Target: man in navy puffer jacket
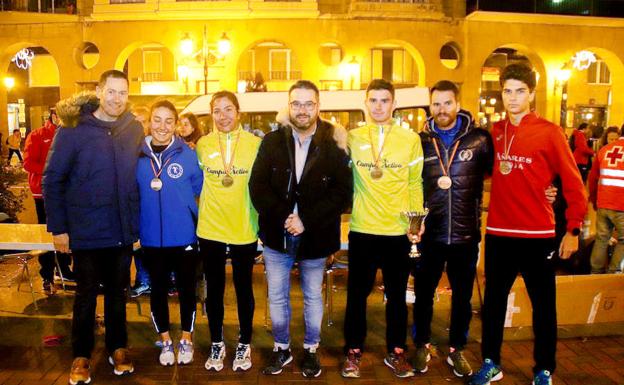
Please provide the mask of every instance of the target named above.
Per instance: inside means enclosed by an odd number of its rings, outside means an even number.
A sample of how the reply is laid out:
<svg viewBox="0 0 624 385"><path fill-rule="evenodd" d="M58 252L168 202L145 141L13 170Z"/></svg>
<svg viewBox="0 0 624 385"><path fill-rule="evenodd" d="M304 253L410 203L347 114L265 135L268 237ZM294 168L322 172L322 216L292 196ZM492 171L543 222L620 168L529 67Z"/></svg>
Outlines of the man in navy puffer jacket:
<svg viewBox="0 0 624 385"><path fill-rule="evenodd" d="M135 172L143 133L142 127L127 110L128 92L128 78L123 72L112 70L103 73L96 89L96 98L92 95L82 94L61 102L56 107L64 125L56 134L47 161L43 179L43 193L48 222L47 227L54 237L55 249L61 252L73 252L77 286L73 311L72 342L74 358L69 380L73 384L90 381L89 360L94 343L94 325L97 296L100 282L104 284L106 345L110 355L109 361L114 367L115 374L131 373L134 369L126 349L127 341L125 299L125 291L128 286L132 245L138 239L139 199Z"/></svg>

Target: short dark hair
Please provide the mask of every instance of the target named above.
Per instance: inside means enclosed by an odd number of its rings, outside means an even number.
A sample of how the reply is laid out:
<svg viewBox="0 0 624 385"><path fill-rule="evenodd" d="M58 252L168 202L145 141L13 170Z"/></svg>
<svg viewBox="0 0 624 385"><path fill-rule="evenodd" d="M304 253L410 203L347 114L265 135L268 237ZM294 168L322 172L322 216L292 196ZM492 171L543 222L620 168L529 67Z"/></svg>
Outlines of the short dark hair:
<svg viewBox="0 0 624 385"><path fill-rule="evenodd" d="M52 117L52 115L56 115L58 119L58 115L55 109L53 108L52 107L49 111L48 121L51 123L54 123Z"/></svg>
<svg viewBox="0 0 624 385"><path fill-rule="evenodd" d="M213 94L210 102L210 110L212 111L214 104L217 99L223 98L227 98L236 108L237 112L240 111L240 106L237 98L235 94L231 92L226 90L216 92L217 93ZM193 123L189 118L189 120L193 125Z"/></svg>
<svg viewBox="0 0 624 385"><path fill-rule="evenodd" d="M432 95L434 91L452 91L454 94L456 100L458 100L459 96L459 89L456 84L451 81L447 80L441 80L436 83L430 90L430 96Z"/></svg>
<svg viewBox="0 0 624 385"><path fill-rule="evenodd" d="M307 80L299 80L291 86L288 92L289 96L292 91L296 89L305 89L312 90L314 91L317 98L318 100L320 95L318 87L311 81Z"/></svg>
<svg viewBox="0 0 624 385"><path fill-rule="evenodd" d="M178 113L176 108L174 104L168 100L164 99L161 99L156 101L151 105L150 110L150 118L151 120L151 115L155 109L163 107L164 108L168 109L173 112L175 119L176 123L178 120Z"/></svg>
<svg viewBox="0 0 624 385"><path fill-rule="evenodd" d="M108 78L110 78L125 79L128 84L129 84L128 76L124 72L117 70L109 70L104 72L103 72L100 77L98 84L98 86L103 87L106 82Z"/></svg>
<svg viewBox="0 0 624 385"><path fill-rule="evenodd" d="M528 65L521 63L514 63L509 65L504 68L500 77L500 85L503 86L506 81L510 79L520 81L524 83L528 86L530 92L533 92L536 86L536 74Z"/></svg>
<svg viewBox="0 0 624 385"><path fill-rule="evenodd" d="M375 79L371 81L367 87L366 92L366 96L372 90L386 90L390 92L392 96L393 100L395 96L395 89L391 82L388 81L384 79Z"/></svg>
<svg viewBox="0 0 624 385"><path fill-rule="evenodd" d="M20 129L14 129L12 132L13 134L20 131L18 130Z"/></svg>
<svg viewBox="0 0 624 385"><path fill-rule="evenodd" d="M584 122L580 124L577 129L579 130L583 130L587 128L588 127L588 123Z"/></svg>

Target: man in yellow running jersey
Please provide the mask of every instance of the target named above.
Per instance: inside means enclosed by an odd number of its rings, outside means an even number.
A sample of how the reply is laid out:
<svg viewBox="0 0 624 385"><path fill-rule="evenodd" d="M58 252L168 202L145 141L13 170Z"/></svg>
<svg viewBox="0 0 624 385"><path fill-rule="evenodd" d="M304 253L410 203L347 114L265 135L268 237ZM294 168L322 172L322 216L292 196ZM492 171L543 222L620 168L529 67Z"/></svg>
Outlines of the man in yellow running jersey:
<svg viewBox="0 0 624 385"><path fill-rule="evenodd" d="M387 300L386 309L386 328L387 355L384 361L397 377L409 377L414 375L412 367L405 358L407 317L405 295L410 268L410 243L407 236L408 224L400 215L405 211L423 211L423 196L422 179L423 155L419 136L410 129L403 128L393 122L392 113L395 105L393 84L379 78L371 82L367 89L365 102L369 119L368 124L350 131L348 141L351 156L354 181L354 197L349 236L349 268L347 302L344 330L346 343L345 348L346 359L342 371L343 377L360 377L359 367L366 333L366 301L373 287L377 270L381 267ZM421 234L410 234L418 242Z"/></svg>

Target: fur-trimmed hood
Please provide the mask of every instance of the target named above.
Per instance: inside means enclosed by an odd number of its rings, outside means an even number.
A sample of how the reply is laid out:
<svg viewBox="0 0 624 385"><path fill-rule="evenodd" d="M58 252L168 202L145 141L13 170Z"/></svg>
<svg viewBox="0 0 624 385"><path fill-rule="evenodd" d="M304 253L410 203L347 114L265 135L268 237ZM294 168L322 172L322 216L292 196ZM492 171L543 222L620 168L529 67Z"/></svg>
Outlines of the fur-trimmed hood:
<svg viewBox="0 0 624 385"><path fill-rule="evenodd" d="M94 112L99 106L99 100L94 92L90 91L83 91L60 101L56 105L56 109L58 116L61 119L63 127L72 128L78 125L81 114Z"/></svg>
<svg viewBox="0 0 624 385"><path fill-rule="evenodd" d="M348 153L347 144L347 140L348 136L347 131L342 125L336 122L327 121L326 119L320 119L330 124L333 128L333 132L332 136L338 147ZM284 126L288 126L292 128L292 124L289 118L288 112L287 110L283 110L277 113L276 122Z"/></svg>

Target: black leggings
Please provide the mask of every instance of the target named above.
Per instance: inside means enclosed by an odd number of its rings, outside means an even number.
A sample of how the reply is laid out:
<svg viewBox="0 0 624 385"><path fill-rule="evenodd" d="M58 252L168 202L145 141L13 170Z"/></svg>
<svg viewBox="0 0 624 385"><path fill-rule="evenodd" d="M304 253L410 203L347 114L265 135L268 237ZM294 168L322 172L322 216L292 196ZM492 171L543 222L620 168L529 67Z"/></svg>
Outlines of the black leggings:
<svg viewBox="0 0 624 385"><path fill-rule="evenodd" d="M193 332L196 312L196 286L197 250L195 245L188 246L161 248L143 247L144 254L143 261L151 277L151 291L150 302L153 322L157 332L161 334L169 331L170 327L169 322L168 291L171 271L175 272L180 306L180 312L182 331Z"/></svg>
<svg viewBox="0 0 624 385"><path fill-rule="evenodd" d="M255 302L252 287L252 275L255 256L258 256L257 242L243 245L233 245L215 241L200 239L200 254L203 261L207 284L206 310L208 317L212 343L223 341L224 296L225 284L225 266L227 257L232 259L233 278L237 301L238 315L240 330L239 342L246 344L251 343L253 317Z"/></svg>

